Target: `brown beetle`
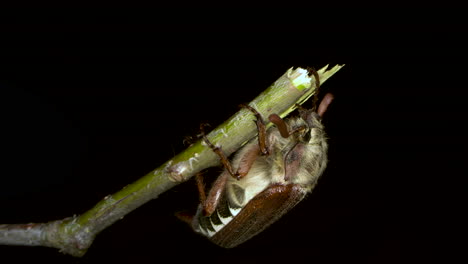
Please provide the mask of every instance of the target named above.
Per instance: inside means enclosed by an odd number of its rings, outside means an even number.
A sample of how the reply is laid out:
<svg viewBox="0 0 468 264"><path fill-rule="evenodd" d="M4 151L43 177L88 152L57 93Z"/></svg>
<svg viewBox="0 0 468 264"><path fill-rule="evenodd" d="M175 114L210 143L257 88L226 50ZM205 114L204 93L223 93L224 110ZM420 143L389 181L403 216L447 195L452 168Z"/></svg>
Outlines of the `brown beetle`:
<svg viewBox="0 0 468 264"><path fill-rule="evenodd" d="M257 117L258 139L252 140L239 150L230 163L220 148L215 146L203 135L204 142L219 155L225 168L224 172L218 178L206 196L200 174L197 179L201 202L191 224L195 231L206 236L213 242L221 247L232 248L248 240L262 231L291 209L304 198L306 194L312 191L327 165L327 151L328 147L324 130L321 119L334 97L330 94L326 94L317 109L316 105L310 110L299 108L300 117L294 117L284 120L275 114L269 116L269 120L275 125L266 130L264 121L260 114L253 108L249 106L243 106L253 112ZM313 70L317 86L319 88L319 75ZM314 96L315 104L318 96Z"/></svg>

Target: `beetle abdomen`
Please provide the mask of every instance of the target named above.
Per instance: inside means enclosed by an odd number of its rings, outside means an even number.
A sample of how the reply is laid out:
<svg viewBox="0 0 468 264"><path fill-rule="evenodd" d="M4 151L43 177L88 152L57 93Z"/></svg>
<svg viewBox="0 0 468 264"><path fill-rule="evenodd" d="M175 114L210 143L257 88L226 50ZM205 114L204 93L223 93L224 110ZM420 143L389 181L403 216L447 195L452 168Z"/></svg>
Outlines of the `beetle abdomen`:
<svg viewBox="0 0 468 264"><path fill-rule="evenodd" d="M205 216L203 213L203 209L202 205L200 205L195 216L193 221L192 226L194 230L208 237L212 237L214 235L228 224L239 212L242 208L237 208L231 205L227 199L225 193L223 193L220 198L219 204L214 212L209 216Z"/></svg>
<svg viewBox="0 0 468 264"><path fill-rule="evenodd" d="M274 184L263 191L256 196L240 210L240 208L226 208L230 206L227 201L223 201L213 215L206 217L199 213L197 214L195 224L200 232L210 237L210 240L221 247L230 248L234 247L246 241L262 231L278 219L292 208L303 199L307 192L303 187L297 184ZM228 219L227 223L222 224L217 220L225 221Z"/></svg>

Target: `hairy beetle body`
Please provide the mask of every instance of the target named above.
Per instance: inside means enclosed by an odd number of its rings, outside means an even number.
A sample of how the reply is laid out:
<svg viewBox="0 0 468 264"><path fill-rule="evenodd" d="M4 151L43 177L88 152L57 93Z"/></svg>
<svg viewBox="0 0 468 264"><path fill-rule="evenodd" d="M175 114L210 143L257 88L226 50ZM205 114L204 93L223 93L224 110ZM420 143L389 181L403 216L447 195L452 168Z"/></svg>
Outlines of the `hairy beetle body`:
<svg viewBox="0 0 468 264"><path fill-rule="evenodd" d="M262 231L301 201L314 187L325 169L327 162L327 143L320 116L313 110L303 110L300 117L290 118L284 122L290 132L288 136L275 125L266 131L267 155L259 155L259 143L254 139L249 142L237 153L232 161L232 167L242 171L243 166L248 166L248 172L240 178L232 177L227 169L220 176L207 197L216 197L211 200L216 206L213 212L206 213L207 202L200 205L192 223L194 230L208 237L215 243L223 247L231 248L240 244ZM245 165L252 159L249 165Z"/></svg>

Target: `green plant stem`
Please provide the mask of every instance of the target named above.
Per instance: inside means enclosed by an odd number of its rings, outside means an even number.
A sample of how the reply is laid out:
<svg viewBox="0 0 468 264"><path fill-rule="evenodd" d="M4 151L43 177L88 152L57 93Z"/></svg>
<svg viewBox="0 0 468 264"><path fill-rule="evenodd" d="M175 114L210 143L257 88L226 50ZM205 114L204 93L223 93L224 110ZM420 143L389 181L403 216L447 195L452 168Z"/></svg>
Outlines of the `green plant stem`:
<svg viewBox="0 0 468 264"><path fill-rule="evenodd" d="M106 196L91 209L81 215L46 223L32 224L12 224L0 225L0 244L9 245L21 245L54 247L65 253L78 257L84 255L97 234L138 207L178 184L185 181L198 172L209 167L220 165L218 156L202 142L198 141L182 152L138 180L122 189L114 194ZM258 96L249 104L264 116L268 116L274 113L284 117L296 108L296 104L301 104L314 94L316 89L314 76L302 68L295 69L291 68L272 85ZM249 110L242 109L207 135L210 141L217 145L221 146L226 155L230 155L238 149L249 140L256 136L255 118ZM343 67L338 65L328 70L326 66L318 71L321 84Z"/></svg>

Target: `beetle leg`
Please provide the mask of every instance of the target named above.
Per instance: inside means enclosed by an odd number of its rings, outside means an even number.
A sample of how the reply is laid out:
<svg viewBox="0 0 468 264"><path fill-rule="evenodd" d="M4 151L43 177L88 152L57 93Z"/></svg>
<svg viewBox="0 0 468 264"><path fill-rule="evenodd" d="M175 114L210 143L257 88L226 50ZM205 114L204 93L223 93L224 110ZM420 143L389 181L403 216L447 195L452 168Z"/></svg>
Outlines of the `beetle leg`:
<svg viewBox="0 0 468 264"><path fill-rule="evenodd" d="M232 177L239 179L239 177L234 171L231 164L226 156L222 150L221 147L216 146L209 141L204 132L204 124L201 124L200 127L202 137L204 141L220 158L221 162L225 168L229 173Z"/></svg>
<svg viewBox="0 0 468 264"><path fill-rule="evenodd" d="M320 86L320 79L319 75L316 70L312 68L308 68L308 71L311 72L315 79L315 91L312 100L312 108L315 112L317 105L318 97Z"/></svg>
<svg viewBox="0 0 468 264"><path fill-rule="evenodd" d="M304 126L300 126L290 131L289 130L287 126L285 121L279 116L275 114L273 114L269 116L269 120L276 125L277 128L283 138L287 138L295 133L299 132L307 128Z"/></svg>
<svg viewBox="0 0 468 264"><path fill-rule="evenodd" d="M266 133L266 128L265 124L261 115L257 110L250 106L245 104L241 104L240 107L249 109L255 116L256 118L255 124L256 123L257 128L258 132L258 145L262 155L268 155L268 149L267 145L268 145Z"/></svg>
<svg viewBox="0 0 468 264"><path fill-rule="evenodd" d="M206 198L205 187L203 181L203 177L201 172L200 172L195 175L195 177L197 186L199 194L200 203L203 205L205 204L207 199ZM178 219L190 225L191 225L193 221L194 215L183 211L179 212L176 212L175 215Z"/></svg>
<svg viewBox="0 0 468 264"><path fill-rule="evenodd" d="M197 186L199 194L200 203L205 203L206 199L205 186L203 181L203 177L201 172L200 172L195 175L195 177Z"/></svg>
<svg viewBox="0 0 468 264"><path fill-rule="evenodd" d="M194 215L186 212L176 212L175 215L178 219L190 225L192 224L194 217Z"/></svg>
<svg viewBox="0 0 468 264"><path fill-rule="evenodd" d="M285 122L281 117L276 114L272 114L269 116L269 120L276 125L277 128L283 138L288 138L290 134L290 133L288 130L288 128Z"/></svg>
<svg viewBox="0 0 468 264"><path fill-rule="evenodd" d="M306 126L300 126L296 128L293 130L289 131L289 135L293 135L295 133L303 131L306 129Z"/></svg>
<svg viewBox="0 0 468 264"><path fill-rule="evenodd" d="M203 214L206 216L210 216L216 209L219 203L221 196L224 192L228 177L230 176L226 169L216 180L213 185L204 201L201 203L203 207ZM199 197L202 198L202 196ZM197 182L198 184L198 179Z"/></svg>
<svg viewBox="0 0 468 264"><path fill-rule="evenodd" d="M256 122L258 133L258 144L254 144L242 154L242 157L239 162L239 166L236 173L240 179L241 178L248 174L253 164L259 155L260 154L265 155L269 155L268 146L269 143L268 140L265 123L260 113L254 108L250 106L245 104L241 104L240 107L246 108L254 114L256 118Z"/></svg>
<svg viewBox="0 0 468 264"><path fill-rule="evenodd" d="M251 146L242 153L242 156L239 162L239 166L236 173L238 175L239 179L247 175L251 168L253 164L259 155L260 153L260 146L257 144L252 144Z"/></svg>

